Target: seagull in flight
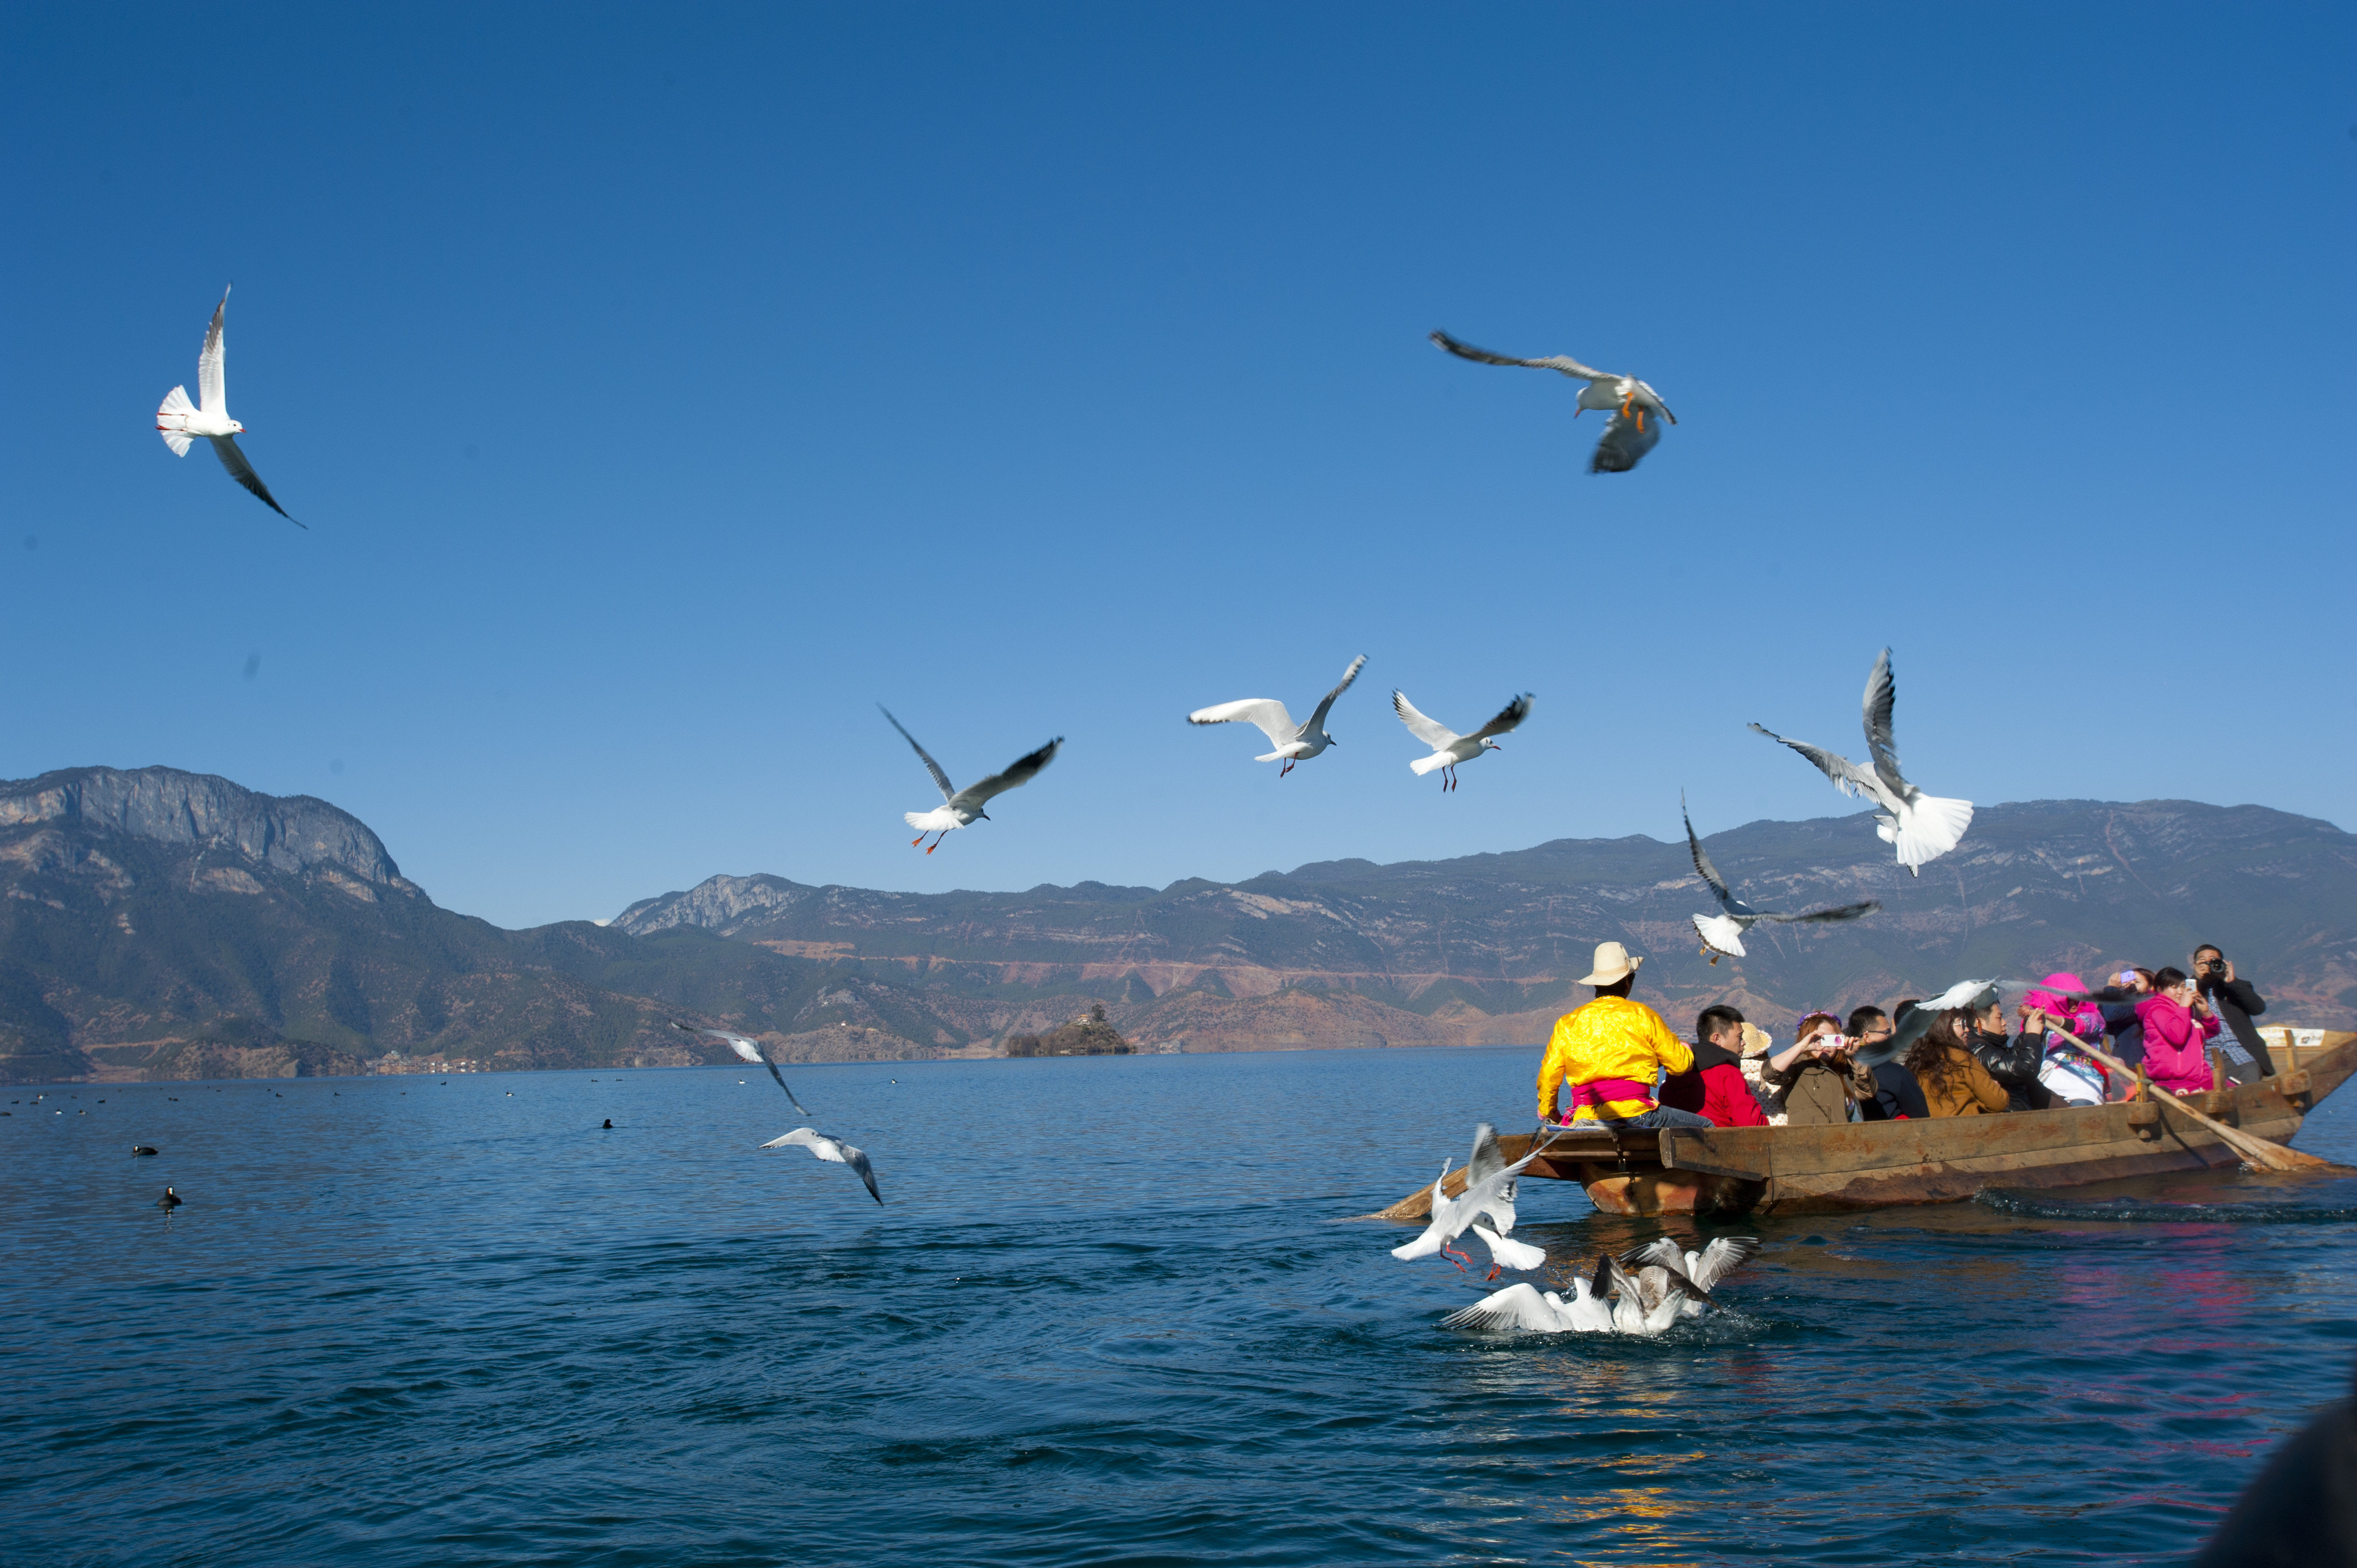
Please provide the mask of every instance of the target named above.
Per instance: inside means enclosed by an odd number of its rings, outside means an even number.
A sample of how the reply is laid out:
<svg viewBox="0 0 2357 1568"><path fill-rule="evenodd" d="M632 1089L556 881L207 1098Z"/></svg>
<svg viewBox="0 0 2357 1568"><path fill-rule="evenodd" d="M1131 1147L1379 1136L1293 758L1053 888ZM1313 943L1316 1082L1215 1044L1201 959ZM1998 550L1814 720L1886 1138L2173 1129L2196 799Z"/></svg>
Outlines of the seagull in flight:
<svg viewBox="0 0 2357 1568"><path fill-rule="evenodd" d="M1879 909L1878 901L1870 901L1794 915L1756 910L1733 896L1726 881L1714 865L1694 831L1682 791L1681 807L1693 863L1724 911L1714 918L1696 915L1690 917L1713 966L1721 954L1739 958L1747 955L1740 938L1752 925L1763 922L1788 923L1846 921Z"/></svg>
<svg viewBox="0 0 2357 1568"><path fill-rule="evenodd" d="M807 1147L819 1160L846 1165L859 1175L871 1195L879 1205L882 1201L869 1160L864 1152L842 1140L804 1126L759 1145L765 1149L793 1145Z"/></svg>
<svg viewBox="0 0 2357 1568"><path fill-rule="evenodd" d="M807 1116L813 1114L802 1106L783 1079L775 1064L769 1059L758 1042L747 1036L720 1029L694 1026L673 1019L669 1026L683 1033L707 1036L724 1041L744 1060L765 1066L799 1113Z"/></svg>
<svg viewBox="0 0 2357 1568"><path fill-rule="evenodd" d="M1863 698L1863 722L1873 767L1867 770L1840 756L1808 744L1786 738L1754 722L1748 727L1798 752L1824 773L1843 795L1865 796L1883 808L1877 817L1878 837L1895 846L1897 860L1917 876L1921 865L1953 850L1969 826L1974 811L1972 801L1927 796L1902 777L1893 738L1892 715L1895 695L1889 649L1885 647L1869 674Z"/></svg>
<svg viewBox="0 0 2357 1568"><path fill-rule="evenodd" d="M1432 748L1432 755L1410 761L1411 771L1420 776L1438 769L1444 771L1444 793L1457 788L1456 767L1490 750L1503 749L1493 737L1514 730L1528 716L1534 699L1529 693L1515 697L1488 723L1469 735L1459 736L1419 712L1401 691L1394 690L1392 701L1396 715L1415 737Z"/></svg>
<svg viewBox="0 0 2357 1568"><path fill-rule="evenodd" d="M1337 741L1323 727L1335 700L1349 689L1368 660L1363 654L1353 659L1336 685L1322 698L1307 724L1297 725L1283 702L1273 699L1244 699L1199 709L1187 715L1190 724L1204 725L1241 721L1253 724L1265 734L1275 749L1254 758L1257 761L1282 760L1280 778L1290 772L1297 762L1318 755Z"/></svg>
<svg viewBox="0 0 2357 1568"><path fill-rule="evenodd" d="M1614 411L1590 459L1590 474L1631 471L1660 439L1662 422L1678 423L1651 386L1641 379L1597 371L1565 354L1543 359L1516 359L1477 349L1436 329L1429 338L1437 347L1456 356L1484 364L1550 370L1587 383L1577 396L1574 417L1587 409Z"/></svg>
<svg viewBox="0 0 2357 1568"><path fill-rule="evenodd" d="M1699 1316L1706 1305L1717 1305L1709 1294L1723 1279L1758 1254L1761 1245L1757 1238L1725 1237L1715 1240L1700 1251L1681 1249L1674 1238L1664 1236L1642 1248L1632 1251L1621 1260L1625 1268L1636 1268L1640 1292L1648 1311L1656 1306L1674 1284L1686 1294L1680 1313L1685 1316Z"/></svg>
<svg viewBox="0 0 2357 1568"><path fill-rule="evenodd" d="M1062 741L1060 736L1018 759L1005 769L961 790L954 788L945 772L893 715L879 703L879 709L921 759L946 803L931 811L903 813L907 823L920 831L911 846L921 843L926 833L938 832L940 835L924 852L931 855L949 832L965 827L977 820L991 820L984 807L989 800L1028 782L1054 758Z"/></svg>
<svg viewBox="0 0 2357 1568"><path fill-rule="evenodd" d="M175 455L186 456L196 436L207 437L224 467L237 482L289 521L308 529L284 510L242 452L234 437L246 428L228 415L226 405L223 337L223 322L228 288L211 318L200 352L199 369L200 404L191 405L184 386L175 385L157 410L157 430Z"/></svg>
<svg viewBox="0 0 2357 1568"><path fill-rule="evenodd" d="M1495 1223L1499 1238L1513 1229L1516 1177L1554 1143L1534 1146L1522 1160L1507 1165L1497 1146L1493 1127L1487 1122L1478 1125L1464 1189L1454 1199L1445 1195L1444 1185L1448 1168L1447 1160L1433 1190L1431 1216L1426 1230L1415 1239L1390 1251L1396 1260L1413 1261L1438 1253L1451 1258L1462 1269L1462 1255L1448 1247L1485 1214ZM1492 1241L1493 1260L1505 1266L1519 1266L1500 1251Z"/></svg>

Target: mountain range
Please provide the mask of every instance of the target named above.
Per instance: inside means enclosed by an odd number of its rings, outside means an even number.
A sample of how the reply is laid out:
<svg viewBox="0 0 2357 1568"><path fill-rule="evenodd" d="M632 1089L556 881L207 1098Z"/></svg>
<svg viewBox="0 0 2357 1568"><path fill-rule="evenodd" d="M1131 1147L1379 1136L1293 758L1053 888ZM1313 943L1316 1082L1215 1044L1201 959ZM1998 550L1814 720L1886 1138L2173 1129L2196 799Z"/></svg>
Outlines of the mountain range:
<svg viewBox="0 0 2357 1568"><path fill-rule="evenodd" d="M2183 961L2197 941L2219 941L2273 1004L2269 1019L2341 1027L2357 1016L2357 839L2325 822L2254 806L2044 800L1982 808L1962 846L1913 877L1891 862L1867 814L1744 825L1706 841L1719 870L1756 906L1791 909L1872 897L1882 911L1845 926L1755 928L1748 959L1706 962L1688 917L1713 908L1681 842L1581 839L1433 863L1318 862L1241 881L911 895L728 875L632 905L608 926L578 920L513 932L441 908L406 878L373 832L324 800L262 796L221 779L168 769L83 768L0 785L0 1076L11 1081L355 1071L456 1057L508 1068L681 1064L726 1059L725 1048L665 1026L676 1015L757 1033L780 1060L1001 1054L1009 1036L1053 1030L1098 1001L1137 1048L1187 1051L1533 1042L1578 1000L1594 943L1618 939L1648 958L1639 993L1677 1025L1706 1002L1731 1001L1759 1021L1931 992L1959 979Z"/></svg>

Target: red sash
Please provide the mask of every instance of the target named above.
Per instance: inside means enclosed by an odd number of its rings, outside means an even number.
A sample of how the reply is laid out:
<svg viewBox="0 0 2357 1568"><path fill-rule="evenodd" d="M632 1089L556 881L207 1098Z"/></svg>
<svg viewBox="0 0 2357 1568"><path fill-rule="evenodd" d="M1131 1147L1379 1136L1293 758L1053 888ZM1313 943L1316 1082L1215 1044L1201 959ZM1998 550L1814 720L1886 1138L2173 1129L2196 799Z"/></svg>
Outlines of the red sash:
<svg viewBox="0 0 2357 1568"><path fill-rule="evenodd" d="M1652 1086L1620 1079L1601 1079L1570 1087L1571 1112L1585 1107L1596 1109L1599 1114L1609 1114L1603 1109L1609 1102L1633 1101L1641 1102L1646 1112L1656 1109Z"/></svg>

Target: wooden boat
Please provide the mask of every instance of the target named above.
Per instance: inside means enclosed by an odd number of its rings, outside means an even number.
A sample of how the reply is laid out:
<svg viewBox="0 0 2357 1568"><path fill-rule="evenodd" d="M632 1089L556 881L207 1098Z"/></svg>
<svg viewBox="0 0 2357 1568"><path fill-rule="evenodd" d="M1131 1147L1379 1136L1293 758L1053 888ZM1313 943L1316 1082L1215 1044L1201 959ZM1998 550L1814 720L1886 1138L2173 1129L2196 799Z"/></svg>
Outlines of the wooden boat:
<svg viewBox="0 0 2357 1568"><path fill-rule="evenodd" d="M1670 1129L1624 1133L1581 1127L1554 1138L1525 1173L1528 1177L1579 1182L1598 1209L1613 1214L1801 1214L1966 1199L1983 1187L2056 1188L2121 1177L2239 1164L2239 1155L2215 1133L2172 1107L2149 1099L2040 1112L1798 1127ZM2357 1034L2334 1032L2280 1063L2284 1070L2261 1081L2185 1097L2211 1118L2279 1144L2296 1135L2307 1113L2357 1070ZM1428 1185L1373 1218L1418 1219L1429 1217L1431 1195ZM1543 1133L1499 1138L1509 1162L1525 1155ZM1451 1196L1463 1189L1461 1169L1443 1187Z"/></svg>

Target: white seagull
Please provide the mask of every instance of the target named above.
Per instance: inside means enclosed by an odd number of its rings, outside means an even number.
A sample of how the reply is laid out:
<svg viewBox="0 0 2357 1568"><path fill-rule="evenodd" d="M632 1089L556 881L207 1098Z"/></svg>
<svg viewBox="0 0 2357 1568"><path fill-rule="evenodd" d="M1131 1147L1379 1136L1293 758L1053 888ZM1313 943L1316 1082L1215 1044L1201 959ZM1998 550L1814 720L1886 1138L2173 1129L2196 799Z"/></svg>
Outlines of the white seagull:
<svg viewBox="0 0 2357 1568"><path fill-rule="evenodd" d="M1661 422L1678 423L1652 387L1641 379L1597 371L1565 354L1541 359L1521 359L1500 355L1467 345L1437 329L1429 337L1438 348L1458 357L1484 364L1552 370L1587 383L1577 396L1574 417L1587 409L1614 411L1590 459L1589 473L1624 472L1632 469L1661 438Z"/></svg>
<svg viewBox="0 0 2357 1568"><path fill-rule="evenodd" d="M1902 777L1891 729L1895 686L1890 666L1890 649L1885 648L1871 671L1863 697L1863 723L1873 766L1871 771L1824 749L1781 736L1754 722L1748 727L1798 752L1823 771L1842 794L1868 797L1883 809L1877 818L1878 836L1895 846L1898 862L1920 876L1920 865L1953 849L1973 820L1972 801L1927 796Z"/></svg>
<svg viewBox="0 0 2357 1568"><path fill-rule="evenodd" d="M1681 1317L1688 1300L1684 1285L1677 1279L1669 1280L1665 1290L1657 1297L1649 1301L1640 1282L1629 1274L1621 1262L1607 1254L1598 1264L1618 1298L1614 1305L1612 1326L1616 1332L1649 1337L1657 1336L1671 1326Z"/></svg>
<svg viewBox="0 0 2357 1568"><path fill-rule="evenodd" d="M1491 1278L1496 1278L1501 1271L1509 1269L1520 1272L1534 1271L1545 1265L1547 1255L1543 1248L1510 1239L1486 1226L1476 1223L1470 1228L1488 1245L1493 1262Z"/></svg>
<svg viewBox="0 0 2357 1568"><path fill-rule="evenodd" d="M928 812L904 812L905 822L920 831L911 846L921 843L926 833L938 832L941 835L925 852L931 855L949 832L960 829L978 820L990 820L984 807L992 798L1028 782L1054 758L1062 741L1060 736L1023 757L998 774L992 775L963 790L955 789L945 772L904 727L879 703L879 709L921 759L943 798L946 804Z"/></svg>
<svg viewBox="0 0 2357 1568"><path fill-rule="evenodd" d="M1574 1279L1574 1298L1568 1301L1554 1291L1543 1293L1527 1281L1507 1287L1443 1318L1443 1326L1493 1329L1518 1328L1534 1332L1610 1332L1614 1326L1612 1304L1601 1294L1606 1287L1606 1269L1601 1259L1593 1276Z"/></svg>
<svg viewBox="0 0 2357 1568"><path fill-rule="evenodd" d="M1431 1217L1426 1229L1417 1238L1390 1251L1396 1260L1413 1261L1438 1253L1448 1256L1462 1269L1462 1255L1448 1247L1484 1213L1497 1222L1497 1234L1501 1236L1512 1229L1515 1179L1548 1145L1537 1145L1521 1160L1507 1165L1495 1148L1494 1130L1486 1122L1476 1129L1474 1157L1469 1161L1467 1186L1456 1198L1446 1197L1443 1187L1449 1165L1446 1160L1433 1188Z"/></svg>
<svg viewBox="0 0 2357 1568"><path fill-rule="evenodd" d="M1401 691L1394 690L1392 702L1398 718L1417 739L1433 748L1432 755L1410 762L1411 770L1419 776L1439 769L1444 770L1444 792L1456 789L1456 767L1490 750L1503 749L1493 737L1514 730L1528 716L1534 700L1530 693L1517 696L1479 730L1461 736L1418 711Z"/></svg>
<svg viewBox="0 0 2357 1568"><path fill-rule="evenodd" d="M1351 660L1339 682L1322 698L1307 724L1296 725L1284 703L1274 699L1244 699L1199 709L1188 715L1189 723L1201 725L1240 721L1251 723L1265 734L1275 749L1254 758L1257 761L1282 760L1281 779L1299 761L1318 756L1336 742L1323 728L1335 700L1351 687L1368 658L1363 654Z"/></svg>
<svg viewBox="0 0 2357 1568"><path fill-rule="evenodd" d="M213 314L200 352L199 369L200 404L192 406L183 386L175 385L156 411L156 429L176 455L186 456L196 436L207 437L224 467L236 481L289 521L308 528L285 512L238 446L234 436L246 427L228 415L225 394L223 323L228 290Z"/></svg>
<svg viewBox="0 0 2357 1568"><path fill-rule="evenodd" d="M712 1036L728 1044L738 1057L745 1060L765 1066L797 1112L806 1116L813 1114L802 1105L786 1084L774 1063L769 1059L758 1042L747 1036L720 1029L694 1026L673 1019L669 1026L681 1032Z"/></svg>
<svg viewBox="0 0 2357 1568"><path fill-rule="evenodd" d="M835 1137L820 1133L810 1128L798 1128L759 1146L765 1149L791 1145L806 1146L819 1160L846 1165L858 1174L871 1195L880 1206L881 1200L870 1162L863 1151Z"/></svg>
<svg viewBox="0 0 2357 1568"><path fill-rule="evenodd" d="M1674 1239L1665 1236L1644 1247L1631 1251L1622 1260L1624 1266L1637 1268L1640 1291L1648 1309L1659 1304L1674 1283L1687 1294L1680 1312L1686 1316L1699 1316L1706 1305L1717 1305L1709 1293L1726 1277L1758 1253L1761 1245L1757 1238L1719 1238L1699 1251L1682 1250Z"/></svg>
<svg viewBox="0 0 2357 1568"><path fill-rule="evenodd" d="M1739 958L1746 956L1741 935L1756 923L1809 923L1849 920L1879 909L1876 900L1792 915L1756 910L1733 897L1728 886L1709 859L1691 824L1682 791L1681 805L1693 863L1724 911L1714 918L1696 915L1690 918L1714 966L1721 954Z"/></svg>

